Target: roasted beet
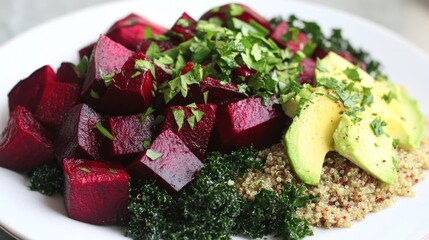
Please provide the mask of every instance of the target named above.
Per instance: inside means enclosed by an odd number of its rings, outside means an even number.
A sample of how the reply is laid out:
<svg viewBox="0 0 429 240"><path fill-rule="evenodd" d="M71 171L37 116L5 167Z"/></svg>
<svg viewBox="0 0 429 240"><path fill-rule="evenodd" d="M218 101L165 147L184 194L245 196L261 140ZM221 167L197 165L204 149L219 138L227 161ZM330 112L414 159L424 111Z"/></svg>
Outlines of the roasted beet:
<svg viewBox="0 0 429 240"><path fill-rule="evenodd" d="M126 17L118 21L110 28L106 34L112 40L121 44L131 50L136 50L136 47L145 36L145 31L150 31L150 34L158 35L166 32L166 29L138 15L134 14L131 14Z"/></svg>
<svg viewBox="0 0 429 240"><path fill-rule="evenodd" d="M203 166L202 162L194 155L180 138L173 132L167 129L158 135L158 136L153 142L149 150L147 150L138 158L127 167L127 171L133 176L140 178L153 178L157 180L160 185L174 192L178 192L187 184L194 179L197 173Z"/></svg>
<svg viewBox="0 0 429 240"><path fill-rule="evenodd" d="M60 123L62 118L66 111L67 111L77 103L79 99L80 89L79 85L75 83L53 82L48 82L45 87L45 89L37 106L34 114L36 119L42 123L48 126L58 126Z"/></svg>
<svg viewBox="0 0 429 240"><path fill-rule="evenodd" d="M23 107L17 106L11 113L6 127L0 137L0 166L16 171L22 172L26 172L31 170L42 164L54 159L53 148L52 143L48 137L46 130L38 123L29 111Z"/></svg>
<svg viewBox="0 0 429 240"><path fill-rule="evenodd" d="M289 48L290 52L293 54L298 51L303 49L305 45L308 41L308 37L303 33L299 31L295 39L291 36L288 40L287 36L289 28L286 22L281 22L275 28L270 36L280 47L285 48Z"/></svg>
<svg viewBox="0 0 429 240"><path fill-rule="evenodd" d="M113 115L129 115L143 112L152 104L153 90L153 77L150 68L153 66L148 57L141 53L134 53L125 63L122 68L120 73L116 74L113 78L111 84L107 88L104 95L100 98L99 111L106 114Z"/></svg>
<svg viewBox="0 0 429 240"><path fill-rule="evenodd" d="M282 133L285 123L285 118L280 106L280 105L274 103L273 99L270 100L267 105L263 105L261 98L255 97L245 99L219 106L216 115L216 125L215 142L218 146L219 150L227 152L233 149L250 146L252 145L257 148L267 147L274 143L278 142Z"/></svg>
<svg viewBox="0 0 429 240"><path fill-rule="evenodd" d="M185 12L181 15L181 16L175 23L172 28L171 31L182 37L184 41L188 40L195 36L196 30L195 28L197 24L197 22Z"/></svg>
<svg viewBox="0 0 429 240"><path fill-rule="evenodd" d="M301 72L299 73L297 81L301 84L301 85L306 83L314 86L315 84L314 79L315 81L315 70L316 64L315 60L314 60L310 58L306 58L300 62L301 70Z"/></svg>
<svg viewBox="0 0 429 240"><path fill-rule="evenodd" d="M171 40L163 40L147 39L143 39L138 45L136 51L139 52L146 53L152 43L156 44L159 48L161 52L168 50L176 46L175 45Z"/></svg>
<svg viewBox="0 0 429 240"><path fill-rule="evenodd" d="M106 83L102 76L103 74L105 79L108 74L109 75L120 72L122 67L125 62L133 53L133 52L103 35L102 34L95 46L88 64L88 68L85 80L83 85L81 94L83 99L92 107L97 108L99 103L98 98L103 95L106 87Z"/></svg>
<svg viewBox="0 0 429 240"><path fill-rule="evenodd" d="M129 196L129 183L130 179L128 175L120 164L70 158L66 158L63 162L63 166L65 179L64 196L65 206L69 217L81 221L93 224L116 224L122 222L127 216L127 208Z"/></svg>
<svg viewBox="0 0 429 240"><path fill-rule="evenodd" d="M104 158L105 145L104 147L106 137L102 135L100 131L96 127L96 123L103 123L103 118L86 104L78 104L69 110L65 115L57 133L55 144L55 156L60 161L65 158L81 158L98 160Z"/></svg>
<svg viewBox="0 0 429 240"><path fill-rule="evenodd" d="M154 132L154 125L153 127L154 116L152 115L147 116L142 123L142 113L137 115L126 116L110 117L108 120L109 127L111 134L115 137L115 141L110 141L110 149L111 153L114 158L122 159L135 156L145 150L145 140L149 145L152 140Z"/></svg>
<svg viewBox="0 0 429 240"><path fill-rule="evenodd" d="M41 98L45 91L46 86L48 82L55 82L55 73L50 66L43 66L34 72L27 78L18 82L8 94L9 100L9 112L13 111L16 106L23 106L33 113L35 112Z"/></svg>
<svg viewBox="0 0 429 240"><path fill-rule="evenodd" d="M81 60L84 56L87 56L87 58L90 58L95 45L95 43L92 43L88 45L79 50L79 56Z"/></svg>
<svg viewBox="0 0 429 240"><path fill-rule="evenodd" d="M162 129L164 130L169 129L176 133L193 153L200 159L203 160L215 120L215 113L218 105L204 104L200 104L195 107L177 106L173 106L168 108L165 115L165 120ZM183 123L179 130L178 122L180 123L183 119ZM176 119L177 114L183 116L183 118ZM183 115L179 114L183 112Z"/></svg>
<svg viewBox="0 0 429 240"><path fill-rule="evenodd" d="M235 79L239 82L245 82L249 81L249 80L256 72L256 70L250 69L248 67L244 66L241 66L234 69L233 74L233 79Z"/></svg>
<svg viewBox="0 0 429 240"><path fill-rule="evenodd" d="M247 23L251 24L254 22L260 25L269 31L271 30L270 24L268 20L260 15L249 7L245 5L241 4L231 4L227 4L217 8L211 10L202 15L200 19L207 20L211 18L218 18L226 23L228 21L228 17L231 16L239 19Z"/></svg>
<svg viewBox="0 0 429 240"><path fill-rule="evenodd" d="M76 67L73 63L65 62L63 62L57 71L56 76L56 81L58 82L71 83L78 84L82 84L83 79Z"/></svg>

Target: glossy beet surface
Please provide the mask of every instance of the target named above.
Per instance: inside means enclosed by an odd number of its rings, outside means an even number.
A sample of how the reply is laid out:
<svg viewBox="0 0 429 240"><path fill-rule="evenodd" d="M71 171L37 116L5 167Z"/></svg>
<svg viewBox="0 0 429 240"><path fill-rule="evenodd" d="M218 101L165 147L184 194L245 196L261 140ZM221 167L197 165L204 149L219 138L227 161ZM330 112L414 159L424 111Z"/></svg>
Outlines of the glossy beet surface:
<svg viewBox="0 0 429 240"><path fill-rule="evenodd" d="M81 75L74 64L69 62L63 62L58 69L56 75L56 82L72 83L81 85L83 81L83 79Z"/></svg>
<svg viewBox="0 0 429 240"><path fill-rule="evenodd" d="M126 17L116 22L108 31L106 35L114 41L119 43L131 50L135 50L140 41L145 38L145 30L147 35L156 35L163 34L166 30L166 29L136 14L131 14Z"/></svg>
<svg viewBox="0 0 429 240"><path fill-rule="evenodd" d="M289 37L288 32L289 28L287 23L285 22L280 22L274 29L270 36L270 38L274 40L280 47L285 48L289 48L290 52L293 54L298 51L303 49L305 45L308 41L308 38L304 33L300 32L295 36L292 37L292 33Z"/></svg>
<svg viewBox="0 0 429 240"><path fill-rule="evenodd" d="M40 68L34 72L27 78L22 80L16 84L8 94L9 102L9 112L13 111L16 106L23 106L29 110L30 112L34 113L45 90L47 83L55 81L55 71L49 66L47 65Z"/></svg>
<svg viewBox="0 0 429 240"><path fill-rule="evenodd" d="M153 66L148 57L141 53L136 53L129 57L122 67L120 72L114 76L110 85L106 89L105 93L100 97L99 106L99 111L102 113L112 115L129 115L143 112L152 104L153 90L153 77L149 68L143 69L136 67L139 62L146 62L149 66Z"/></svg>
<svg viewBox="0 0 429 240"><path fill-rule="evenodd" d="M16 171L25 172L32 170L38 166L54 159L53 148L52 143L48 137L46 130L39 124L28 110L18 105L11 113L6 127L0 137L0 166Z"/></svg>
<svg viewBox="0 0 429 240"><path fill-rule="evenodd" d="M173 131L187 146L200 160L203 160L215 120L215 116L217 105L205 104L200 104L195 107L177 106L173 106L168 108L165 115L165 120L162 129L165 130L169 129ZM184 116L184 121L182 126L180 129L174 116L174 114L183 110ZM197 116L200 114L201 118L199 122ZM193 127L190 125L193 124Z"/></svg>
<svg viewBox="0 0 429 240"><path fill-rule="evenodd" d="M88 64L88 68L81 94L86 103L97 109L98 105L98 100L95 95L102 96L105 90L106 84L102 75L107 75L120 72L125 61L134 53L118 43L115 42L103 35L101 35L95 46Z"/></svg>
<svg viewBox="0 0 429 240"><path fill-rule="evenodd" d="M220 145L217 147L222 151L228 151L235 149L252 145L258 148L267 147L279 141L283 128L284 128L285 118L280 106L280 105L274 103L272 98L267 105L263 104L261 98L253 97L246 99L233 102L221 106L220 105L216 114L216 138L215 142Z"/></svg>
<svg viewBox="0 0 429 240"><path fill-rule="evenodd" d="M154 116L152 115L147 116L142 123L142 114L137 115L126 116L110 117L108 120L108 124L111 134L115 137L115 141L110 141L110 152L114 158L119 158L136 156L136 154L143 152L145 149L144 145L145 141L149 141L149 144L152 141L154 133L154 125L153 127Z"/></svg>
<svg viewBox="0 0 429 240"><path fill-rule="evenodd" d="M196 20L195 20L185 12L182 15L176 22L170 30L180 36L182 41L186 41L190 39L194 36L195 36L196 29L195 28L197 24Z"/></svg>
<svg viewBox="0 0 429 240"><path fill-rule="evenodd" d="M132 175L138 178L153 178L157 180L159 184L172 191L177 192L194 179L197 173L203 166L202 162L196 157L176 134L170 130L165 130L154 140L149 150L148 150L126 168ZM155 158L147 152L155 153L159 156Z"/></svg>
<svg viewBox="0 0 429 240"><path fill-rule="evenodd" d="M77 83L54 82L50 82L45 85L45 90L35 111L35 115L36 119L45 124L49 126L57 126L59 125L64 114L79 101L80 87Z"/></svg>
<svg viewBox="0 0 429 240"><path fill-rule="evenodd" d="M129 177L120 164L70 158L66 158L63 162L64 176L65 176L64 195L65 206L69 217L81 221L93 224L114 224L119 223L125 219L127 215L127 209L129 194Z"/></svg>
<svg viewBox="0 0 429 240"><path fill-rule="evenodd" d="M103 118L86 104L79 104L70 109L65 115L63 120L59 128L55 143L55 155L57 159L61 161L64 158L81 158L98 160L103 159L105 148L104 144L107 138L101 134L99 130L96 128L96 124L103 122Z"/></svg>

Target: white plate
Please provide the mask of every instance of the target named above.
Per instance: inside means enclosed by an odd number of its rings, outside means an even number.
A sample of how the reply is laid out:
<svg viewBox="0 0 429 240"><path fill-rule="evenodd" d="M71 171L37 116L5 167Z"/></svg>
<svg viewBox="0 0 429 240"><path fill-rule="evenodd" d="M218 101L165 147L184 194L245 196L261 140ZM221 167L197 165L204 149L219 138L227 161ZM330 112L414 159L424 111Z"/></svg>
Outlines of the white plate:
<svg viewBox="0 0 429 240"><path fill-rule="evenodd" d="M0 129L4 127L8 117L7 94L17 81L27 76L40 66L49 64L56 68L63 61L78 62L77 50L98 38L98 34L105 32L113 22L131 12L135 12L167 27L172 25L181 12L186 11L196 18L211 7L229 2L224 0L205 2L198 0L177 1L158 0L149 2L135 1L119 2L86 9L50 22L23 34L0 47ZM366 20L321 6L297 2L277 0L254 0L245 2L267 18L280 15L286 16L293 13L304 19L318 21L326 31L333 27L341 27L344 31L344 35L357 46L363 47L383 63L390 80L406 85L412 96L418 99L425 114L428 115L429 96L427 86L429 58L401 38L387 30ZM83 223L67 218L61 198L50 198L29 190L27 179L23 176L0 167L0 225L20 238L33 240L66 239L74 240L93 239L113 240L126 239L117 227L96 226ZM324 230L317 229L314 236L307 239L420 239L429 233L429 180L416 185L417 198L402 198L393 206L374 214L370 214L365 220L354 224L352 228Z"/></svg>

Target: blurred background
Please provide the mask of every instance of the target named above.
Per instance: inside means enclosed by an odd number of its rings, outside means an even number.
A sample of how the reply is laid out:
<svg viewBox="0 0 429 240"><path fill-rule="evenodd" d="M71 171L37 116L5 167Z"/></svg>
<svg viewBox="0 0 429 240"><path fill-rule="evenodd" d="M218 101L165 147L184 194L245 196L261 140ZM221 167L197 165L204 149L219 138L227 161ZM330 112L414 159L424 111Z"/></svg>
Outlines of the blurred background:
<svg viewBox="0 0 429 240"><path fill-rule="evenodd" d="M317 3L358 15L387 27L410 41L425 51L429 54L429 0L300 0L303 1ZM14 36L32 27L66 13L104 2L115 1L119 0L75 0L69 1L47 0L0 0L0 45L10 39Z"/></svg>

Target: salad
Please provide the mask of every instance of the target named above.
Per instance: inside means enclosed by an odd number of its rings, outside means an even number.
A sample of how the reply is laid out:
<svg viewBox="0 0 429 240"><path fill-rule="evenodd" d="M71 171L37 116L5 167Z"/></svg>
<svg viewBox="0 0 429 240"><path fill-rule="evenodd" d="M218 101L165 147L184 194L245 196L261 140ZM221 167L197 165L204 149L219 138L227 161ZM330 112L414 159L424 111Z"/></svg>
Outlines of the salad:
<svg viewBox="0 0 429 240"><path fill-rule="evenodd" d="M10 120L1 137L0 152L0 165L16 171L29 173L33 189L45 194L63 194L68 217L93 224L116 224L124 226L126 235L135 239L227 239L237 234L255 238L270 234L280 235L285 239L298 239L311 234L311 225L327 227L349 226L352 221L391 204L398 195L412 195L411 186L424 177L423 169L428 168L427 139L422 142L424 129L423 118L416 103L400 88L386 79L375 62L364 51L353 48L337 29L329 38L323 34L317 24L292 17L288 19L274 18L270 22L244 5L230 4L208 11L198 22L184 12L169 31L133 13L117 22L93 44L81 49L81 63L63 63L56 73L49 65L42 67L16 85L9 93Z"/></svg>

